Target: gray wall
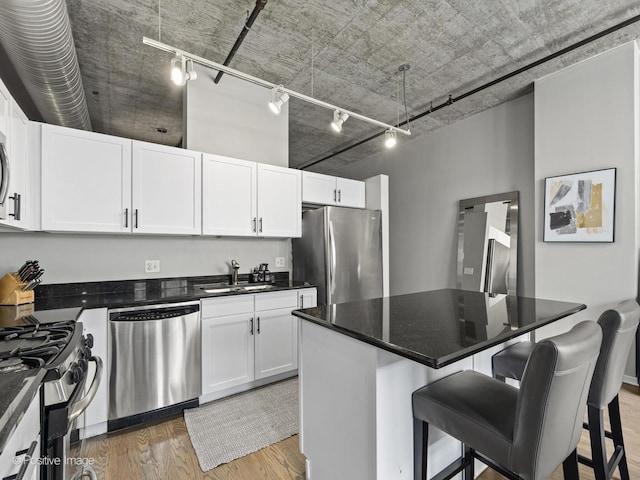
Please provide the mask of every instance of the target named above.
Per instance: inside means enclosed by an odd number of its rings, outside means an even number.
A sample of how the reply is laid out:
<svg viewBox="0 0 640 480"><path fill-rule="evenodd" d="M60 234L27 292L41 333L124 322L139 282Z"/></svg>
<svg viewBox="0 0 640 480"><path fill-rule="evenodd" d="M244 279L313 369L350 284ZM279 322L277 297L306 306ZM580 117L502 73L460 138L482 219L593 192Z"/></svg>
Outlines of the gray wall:
<svg viewBox="0 0 640 480"><path fill-rule="evenodd" d="M461 199L516 190L520 191L520 252L518 282L518 293L532 296L534 292L534 162L533 95L529 94L456 123L428 135L404 144L401 137L395 149L343 167L331 173L341 176L362 179L381 173L389 175L390 207L390 294L399 294L431 289L456 286L457 238L457 201Z"/></svg>
<svg viewBox="0 0 640 480"><path fill-rule="evenodd" d="M273 114L267 105L271 97L271 90L224 74L219 84L214 84L213 79L217 72L202 66L196 65L198 80L194 82L187 82L184 103L184 143L189 149L262 163L289 167L288 116L289 101L283 105L280 114Z"/></svg>
<svg viewBox="0 0 640 480"><path fill-rule="evenodd" d="M271 271L290 271L290 239L266 239L148 236L101 235L34 233L14 233L0 232L0 272L14 271L27 259L38 259L45 272L43 284L90 281L226 274L230 273L229 261L234 258L241 264L240 273L248 273L251 267L263 262L269 263ZM161 273L144 274L144 262L148 259L158 259L161 263ZM275 268L275 256L285 257L286 268Z"/></svg>

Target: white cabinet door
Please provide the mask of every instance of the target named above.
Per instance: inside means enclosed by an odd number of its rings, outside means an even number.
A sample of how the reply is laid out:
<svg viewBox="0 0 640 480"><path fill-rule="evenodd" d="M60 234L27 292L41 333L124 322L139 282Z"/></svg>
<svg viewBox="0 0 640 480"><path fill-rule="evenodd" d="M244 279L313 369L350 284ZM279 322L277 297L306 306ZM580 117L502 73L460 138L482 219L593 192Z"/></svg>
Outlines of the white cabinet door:
<svg viewBox="0 0 640 480"><path fill-rule="evenodd" d="M202 200L203 224L203 234L212 235L256 236L257 228L257 201L256 197L257 187L257 166L255 162L244 161L216 155L203 154L203 196Z"/></svg>
<svg viewBox="0 0 640 480"><path fill-rule="evenodd" d="M10 165L10 180L8 194L8 205L7 218L0 221L0 223L20 228L25 228L27 224L27 211L26 207L29 200L27 193L27 162L28 140L27 136L28 128L28 119L14 100L10 98L9 132L7 145Z"/></svg>
<svg viewBox="0 0 640 480"><path fill-rule="evenodd" d="M365 208L365 182L337 177L336 179L337 197L337 204L341 206L359 208Z"/></svg>
<svg viewBox="0 0 640 480"><path fill-rule="evenodd" d="M10 109L10 103L11 97L9 92L1 80L0 82L0 136L4 136L6 140L9 135Z"/></svg>
<svg viewBox="0 0 640 480"><path fill-rule="evenodd" d="M254 319L253 312L249 313L202 319L202 394L204 395L250 382L254 379Z"/></svg>
<svg viewBox="0 0 640 480"><path fill-rule="evenodd" d="M42 125L42 230L58 231L97 232L129 232L131 224L131 140L51 125Z"/></svg>
<svg viewBox="0 0 640 480"><path fill-rule="evenodd" d="M315 307L317 306L317 292L315 288L308 288L299 290L299 296L298 307L299 309Z"/></svg>
<svg viewBox="0 0 640 480"><path fill-rule="evenodd" d="M332 205L336 203L337 199L336 177L327 175L304 171L302 174L302 202L309 203L327 205Z"/></svg>
<svg viewBox="0 0 640 480"><path fill-rule="evenodd" d="M87 438L107 432L108 408L108 382L107 373L109 370L107 362L108 360L107 348L108 328L108 313L106 308L99 309L87 309L82 312L78 320L83 323L83 332L85 336L92 334L94 343L91 349L93 355L101 358L103 362L103 371L101 381L95 397L87 408L84 415L83 438ZM88 378L85 389L88 390L94 377L95 369L95 365L92 361L89 365Z"/></svg>
<svg viewBox="0 0 640 480"><path fill-rule="evenodd" d="M201 153L162 145L133 141L133 233L144 233L185 234L193 235L201 233Z"/></svg>
<svg viewBox="0 0 640 480"><path fill-rule="evenodd" d="M324 205L335 205L356 208L365 208L365 182L309 172L302 172L302 184L303 186L302 195L303 202L308 203Z"/></svg>
<svg viewBox="0 0 640 480"><path fill-rule="evenodd" d="M298 170L264 164L258 164L258 235L268 237L301 237L301 172Z"/></svg>
<svg viewBox="0 0 640 480"><path fill-rule="evenodd" d="M290 371L296 369L298 364L297 357L298 340L297 335L297 321L291 314L291 308L285 308L274 310L256 312L255 359L255 378L258 379Z"/></svg>

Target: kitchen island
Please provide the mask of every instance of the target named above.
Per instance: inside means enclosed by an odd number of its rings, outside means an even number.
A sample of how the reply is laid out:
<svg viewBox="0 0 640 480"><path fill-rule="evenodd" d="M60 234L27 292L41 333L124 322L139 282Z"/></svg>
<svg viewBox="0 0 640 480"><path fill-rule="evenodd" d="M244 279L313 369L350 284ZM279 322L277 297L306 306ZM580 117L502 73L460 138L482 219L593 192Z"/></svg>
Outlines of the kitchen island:
<svg viewBox="0 0 640 480"><path fill-rule="evenodd" d="M491 296L483 293L451 289L434 291L322 306L292 312L302 319L300 327L300 449L307 459L307 478L311 480L342 479L413 480L413 446L411 393L420 387L458 371L470 369L491 375L491 356L509 344L528 338L531 331L584 309L586 305L505 295ZM439 432L431 432L429 438L429 476L433 475L460 456L460 442Z"/></svg>

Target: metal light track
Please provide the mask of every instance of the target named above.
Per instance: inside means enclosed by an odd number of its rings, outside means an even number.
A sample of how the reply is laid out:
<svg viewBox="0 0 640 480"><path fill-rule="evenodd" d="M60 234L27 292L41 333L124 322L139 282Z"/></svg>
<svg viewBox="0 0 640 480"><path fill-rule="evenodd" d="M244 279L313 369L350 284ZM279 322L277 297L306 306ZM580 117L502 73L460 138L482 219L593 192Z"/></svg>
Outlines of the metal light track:
<svg viewBox="0 0 640 480"><path fill-rule="evenodd" d="M284 87L250 75L221 64L176 48L167 44L151 39L147 37L143 37L143 43L158 49L164 51L183 56L187 59L189 59L196 63L244 80L257 85L272 89L277 88L279 92L285 92L290 96L333 111L337 110L359 120L405 135L411 135L410 130L396 127L360 114L314 98Z"/></svg>

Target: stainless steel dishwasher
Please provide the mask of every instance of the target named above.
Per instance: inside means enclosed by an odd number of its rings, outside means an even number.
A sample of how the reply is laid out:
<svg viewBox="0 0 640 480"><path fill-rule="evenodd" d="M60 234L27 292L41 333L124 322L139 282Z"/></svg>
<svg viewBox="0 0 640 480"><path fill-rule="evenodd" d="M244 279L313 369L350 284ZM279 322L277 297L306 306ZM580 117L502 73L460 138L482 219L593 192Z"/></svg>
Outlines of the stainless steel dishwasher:
<svg viewBox="0 0 640 480"><path fill-rule="evenodd" d="M181 411L185 408L198 405L198 398L201 394L201 327L199 301L184 303L147 306L113 310L109 311L108 373L109 377L109 400L108 431L115 430Z"/></svg>

